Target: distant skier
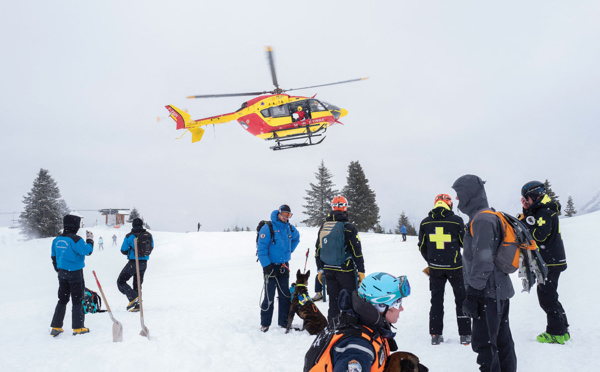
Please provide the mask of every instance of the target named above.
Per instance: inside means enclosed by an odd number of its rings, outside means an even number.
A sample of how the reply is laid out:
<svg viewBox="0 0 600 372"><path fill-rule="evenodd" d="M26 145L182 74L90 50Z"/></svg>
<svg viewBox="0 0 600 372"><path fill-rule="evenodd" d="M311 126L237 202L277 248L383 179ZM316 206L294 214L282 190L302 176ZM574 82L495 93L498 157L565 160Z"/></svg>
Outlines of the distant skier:
<svg viewBox="0 0 600 372"><path fill-rule="evenodd" d="M117 280L117 284L119 291L127 296L129 303L126 308L129 312L136 312L140 310L139 306L137 286L138 280L136 271L135 252L135 240L141 233L145 233L146 231L143 227L143 221L139 218L135 218L132 223L132 231L126 235L121 248L121 253L127 256L128 262L122 270ZM143 282L145 272L147 268L147 263L149 259L149 256L138 256L140 276L140 287ZM133 276L133 288L128 285L127 281L132 278ZM152 241L152 246L154 246L153 239Z"/></svg>
<svg viewBox="0 0 600 372"><path fill-rule="evenodd" d="M547 326L545 332L537 336L537 340L541 343L557 343L562 344L570 339L569 326L565 311L558 298L557 288L560 275L567 267L565 251L560 231L558 216L562 207L558 201L553 201L546 193L545 185L538 181L532 181L527 183L521 188L523 213L519 218L524 219L540 249L541 256L548 267L548 280L544 283L538 283L537 290L538 300L541 307L547 314Z"/></svg>
<svg viewBox="0 0 600 372"><path fill-rule="evenodd" d="M407 235L405 234L407 234L407 230L405 225L402 225L400 229L400 233L402 234L402 241L405 242L406 242Z"/></svg>
<svg viewBox="0 0 600 372"><path fill-rule="evenodd" d="M99 248L98 246L99 250L103 250L103 238L101 237L100 236L98 240Z"/></svg>
<svg viewBox="0 0 600 372"><path fill-rule="evenodd" d="M113 246L116 246L117 244L117 236L115 235L112 236Z"/></svg>
<svg viewBox="0 0 600 372"><path fill-rule="evenodd" d="M89 329L84 326L85 315L83 310L82 301L85 286L83 274L83 268L85 265L85 256L91 255L93 251L93 236L92 232L86 231L86 240L84 241L80 236L76 235L81 225L81 218L73 215L68 215L63 218L64 232L52 241L52 247L51 256L54 268L58 275L59 286L58 293L58 300L52 320L51 325L52 329L50 335L55 337L63 332L63 323L69 298L72 300L72 323L73 335L88 333Z"/></svg>

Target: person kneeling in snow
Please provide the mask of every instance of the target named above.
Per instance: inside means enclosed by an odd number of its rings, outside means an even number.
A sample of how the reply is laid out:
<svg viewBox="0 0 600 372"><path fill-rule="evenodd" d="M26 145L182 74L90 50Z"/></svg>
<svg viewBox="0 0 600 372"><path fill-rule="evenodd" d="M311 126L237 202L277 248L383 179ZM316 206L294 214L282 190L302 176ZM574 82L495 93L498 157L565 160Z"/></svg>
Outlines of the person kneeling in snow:
<svg viewBox="0 0 600 372"><path fill-rule="evenodd" d="M341 312L328 327L318 335L305 356L304 371L334 371L401 371L410 370L427 371L415 355L407 352L390 353L398 349L394 339L395 333L391 331L392 324L396 323L402 310L402 299L410 294L410 286L406 276L395 277L387 273L377 272L365 277L358 290L351 293L345 289L340 292L339 303Z"/></svg>

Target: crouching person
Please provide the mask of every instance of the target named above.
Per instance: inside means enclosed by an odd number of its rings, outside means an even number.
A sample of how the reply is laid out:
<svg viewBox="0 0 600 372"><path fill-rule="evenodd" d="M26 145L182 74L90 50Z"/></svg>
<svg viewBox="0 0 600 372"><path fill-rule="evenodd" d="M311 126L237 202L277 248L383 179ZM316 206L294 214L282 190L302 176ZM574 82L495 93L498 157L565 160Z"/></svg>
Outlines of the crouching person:
<svg viewBox="0 0 600 372"><path fill-rule="evenodd" d="M83 275L83 268L85 265L85 256L91 255L93 251L93 234L87 230L85 242L77 233L81 225L81 218L73 215L68 215L63 218L64 232L54 239L52 244L51 257L55 271L58 273L59 288L58 291L58 301L51 324L51 336L55 337L63 332L63 323L68 302L72 298L72 323L73 335L88 333L89 329L84 327L84 321L85 317L82 302L85 287Z"/></svg>
<svg viewBox="0 0 600 372"><path fill-rule="evenodd" d="M419 365L418 358L412 354L403 352L390 354L398 349L394 339L395 334L391 329L391 325L397 322L402 309L402 299L410 294L410 287L406 276L395 277L386 273L377 272L366 277L362 282L358 290L351 293L346 290L342 290L339 297L340 315L333 320L332 324L318 335L305 356L304 372L331 371L335 372L342 371L427 371L426 367Z"/></svg>

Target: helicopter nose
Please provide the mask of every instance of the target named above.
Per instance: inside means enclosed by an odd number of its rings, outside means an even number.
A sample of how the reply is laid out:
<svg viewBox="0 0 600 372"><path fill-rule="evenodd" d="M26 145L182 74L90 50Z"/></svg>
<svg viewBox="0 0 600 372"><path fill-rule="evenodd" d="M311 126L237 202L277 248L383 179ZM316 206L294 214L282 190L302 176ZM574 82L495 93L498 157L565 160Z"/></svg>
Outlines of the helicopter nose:
<svg viewBox="0 0 600 372"><path fill-rule="evenodd" d="M348 113L349 112L345 109L341 108L340 111L340 117L343 117L347 115Z"/></svg>

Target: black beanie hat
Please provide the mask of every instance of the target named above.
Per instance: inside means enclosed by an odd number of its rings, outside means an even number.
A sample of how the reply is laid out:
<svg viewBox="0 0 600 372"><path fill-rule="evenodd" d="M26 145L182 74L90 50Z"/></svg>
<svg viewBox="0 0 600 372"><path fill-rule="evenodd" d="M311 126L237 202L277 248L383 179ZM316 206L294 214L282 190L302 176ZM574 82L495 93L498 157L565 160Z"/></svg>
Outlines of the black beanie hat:
<svg viewBox="0 0 600 372"><path fill-rule="evenodd" d="M68 215L64 216L63 221L64 230L70 231L76 233L79 229L81 225L81 219L79 216L71 215Z"/></svg>
<svg viewBox="0 0 600 372"><path fill-rule="evenodd" d="M287 205L283 204L285 205L281 205L279 209L279 213L284 212L292 213L291 212L291 208Z"/></svg>
<svg viewBox="0 0 600 372"><path fill-rule="evenodd" d="M143 226L143 221L139 218L135 218L132 223L133 228L142 228Z"/></svg>

